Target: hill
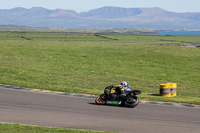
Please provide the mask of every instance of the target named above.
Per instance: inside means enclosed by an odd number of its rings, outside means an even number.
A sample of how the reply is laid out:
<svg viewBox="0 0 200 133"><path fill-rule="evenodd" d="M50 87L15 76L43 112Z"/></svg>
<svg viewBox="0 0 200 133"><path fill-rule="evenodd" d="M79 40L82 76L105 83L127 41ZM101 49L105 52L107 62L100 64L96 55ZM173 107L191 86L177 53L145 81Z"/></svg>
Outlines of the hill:
<svg viewBox="0 0 200 133"><path fill-rule="evenodd" d="M195 29L200 29L200 13L177 13L164 10L160 8L132 8L110 7L104 7L92 10L85 12L78 13L72 10L59 9L51 10L40 7L34 7L30 9L27 9L19 7L17 8L4 10L0 10L0 25L22 25L34 27L44 27L67 28L91 28L98 29L117 28L121 27L136 28L164 29L188 29L190 30Z"/></svg>

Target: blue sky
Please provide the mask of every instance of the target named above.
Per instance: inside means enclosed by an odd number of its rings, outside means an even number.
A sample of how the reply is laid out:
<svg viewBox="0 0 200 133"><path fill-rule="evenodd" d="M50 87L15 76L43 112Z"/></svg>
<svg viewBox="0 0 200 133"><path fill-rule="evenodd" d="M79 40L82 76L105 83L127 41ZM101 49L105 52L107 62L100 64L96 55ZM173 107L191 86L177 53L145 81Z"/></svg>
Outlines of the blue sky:
<svg viewBox="0 0 200 133"><path fill-rule="evenodd" d="M200 12L200 0L0 0L0 9L11 9L17 7L23 7L29 9L33 7L43 7L49 9L55 9L60 8L62 9L73 10L77 12L87 11L98 8L106 6L124 7L126 8L145 7L159 7L169 11L178 12Z"/></svg>

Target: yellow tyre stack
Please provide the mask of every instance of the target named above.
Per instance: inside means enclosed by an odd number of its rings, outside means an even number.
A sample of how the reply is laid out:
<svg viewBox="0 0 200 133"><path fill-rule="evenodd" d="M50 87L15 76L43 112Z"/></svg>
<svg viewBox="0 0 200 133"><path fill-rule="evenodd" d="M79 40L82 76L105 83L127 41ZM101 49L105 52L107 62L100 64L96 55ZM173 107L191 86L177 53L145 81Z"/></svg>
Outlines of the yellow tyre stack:
<svg viewBox="0 0 200 133"><path fill-rule="evenodd" d="M169 83L170 92L171 96L172 97L176 96L177 83Z"/></svg>
<svg viewBox="0 0 200 133"><path fill-rule="evenodd" d="M164 97L170 97L171 96L170 91L168 84L160 84L160 95Z"/></svg>
<svg viewBox="0 0 200 133"><path fill-rule="evenodd" d="M177 83L167 83L165 84L160 84L160 96L167 97L172 97L176 96Z"/></svg>

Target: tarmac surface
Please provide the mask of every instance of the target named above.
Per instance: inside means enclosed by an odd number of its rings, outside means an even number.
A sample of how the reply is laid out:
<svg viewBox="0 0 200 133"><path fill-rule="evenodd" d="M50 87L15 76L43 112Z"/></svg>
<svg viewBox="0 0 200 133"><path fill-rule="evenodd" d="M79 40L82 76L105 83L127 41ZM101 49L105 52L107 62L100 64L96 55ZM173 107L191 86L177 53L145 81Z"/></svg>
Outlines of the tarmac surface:
<svg viewBox="0 0 200 133"><path fill-rule="evenodd" d="M140 103L137 107L133 108L127 108L115 106L96 105L94 101L96 96L92 96L73 94L63 93L40 90L15 87L12 86L0 85L0 123L11 123L31 125L54 127L91 130L100 131L107 131L125 133L131 133L135 132L142 133L188 133L200 133L200 109L198 106L161 103L153 102L144 102Z"/></svg>

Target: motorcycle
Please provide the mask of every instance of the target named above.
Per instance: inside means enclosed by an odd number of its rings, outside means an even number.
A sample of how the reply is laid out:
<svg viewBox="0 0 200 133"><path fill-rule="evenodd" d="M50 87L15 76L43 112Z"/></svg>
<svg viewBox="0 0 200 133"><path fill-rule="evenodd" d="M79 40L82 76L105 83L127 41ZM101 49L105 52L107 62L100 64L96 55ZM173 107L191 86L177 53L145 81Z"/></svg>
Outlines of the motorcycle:
<svg viewBox="0 0 200 133"><path fill-rule="evenodd" d="M134 90L126 92L125 96L124 94L123 96L118 93L117 92L117 91L113 89L111 90L110 90L109 94L104 93L104 94L99 95L95 100L95 103L99 105L116 105L125 107L129 107L131 108L136 107L139 103L139 99L136 95L143 93L139 90Z"/></svg>

